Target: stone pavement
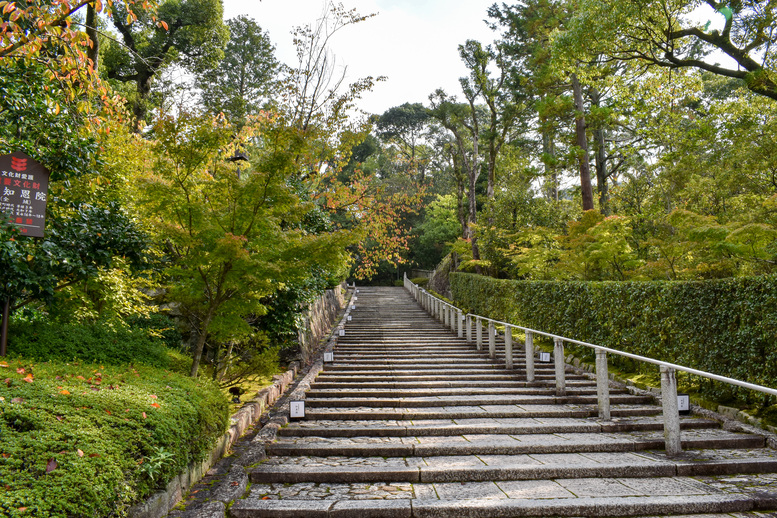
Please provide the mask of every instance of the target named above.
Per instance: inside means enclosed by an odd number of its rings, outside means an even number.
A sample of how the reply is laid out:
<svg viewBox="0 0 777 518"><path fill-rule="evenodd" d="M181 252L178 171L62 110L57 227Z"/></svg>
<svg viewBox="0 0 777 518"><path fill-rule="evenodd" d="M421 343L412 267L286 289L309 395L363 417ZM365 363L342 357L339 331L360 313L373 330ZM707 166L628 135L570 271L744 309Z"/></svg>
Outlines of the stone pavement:
<svg viewBox="0 0 777 518"><path fill-rule="evenodd" d="M334 362L326 364L305 395L307 418L259 435L240 447L214 487L226 489L226 495L203 487L204 497L176 516L223 516L226 501L230 517L439 517L578 516L777 516L777 468L777 457L762 435L700 416L681 418L683 454L670 458L664 453L661 411L650 396L615 387L611 388L612 420L598 419L595 380L568 369L566 396L556 397L552 364L536 364L535 382L526 382L520 355L515 354L515 369L508 370L428 316L403 288L361 288L351 318L334 352Z"/></svg>

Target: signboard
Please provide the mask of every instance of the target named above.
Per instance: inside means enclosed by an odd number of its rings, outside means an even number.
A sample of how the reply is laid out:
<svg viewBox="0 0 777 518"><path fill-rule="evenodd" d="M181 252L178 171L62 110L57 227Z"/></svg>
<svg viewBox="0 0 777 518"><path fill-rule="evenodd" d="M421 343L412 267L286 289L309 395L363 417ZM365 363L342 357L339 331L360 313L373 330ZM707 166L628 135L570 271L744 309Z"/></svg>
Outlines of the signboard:
<svg viewBox="0 0 777 518"><path fill-rule="evenodd" d="M39 163L22 152L18 152L0 156L0 212L9 217L12 224L20 229L20 234L33 237L44 237L45 219L49 178L49 171Z"/></svg>

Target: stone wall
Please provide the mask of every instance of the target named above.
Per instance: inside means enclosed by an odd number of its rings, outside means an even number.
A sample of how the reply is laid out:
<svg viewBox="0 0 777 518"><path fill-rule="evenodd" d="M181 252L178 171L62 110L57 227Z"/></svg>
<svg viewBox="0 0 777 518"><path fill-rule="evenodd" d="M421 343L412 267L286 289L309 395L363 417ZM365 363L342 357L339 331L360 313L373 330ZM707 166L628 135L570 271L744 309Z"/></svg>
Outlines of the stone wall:
<svg viewBox="0 0 777 518"><path fill-rule="evenodd" d="M130 518L160 518L166 516L171 509L186 495L192 486L200 480L217 461L223 457L250 426L259 420L260 416L268 410L285 392L296 376L298 371L298 365L295 361L284 374L273 376L274 381L272 385L261 390L254 398L243 405L231 418L230 427L216 443L208 456L200 462L194 463L168 483L165 489L150 496L146 501L131 508L128 513Z"/></svg>
<svg viewBox="0 0 777 518"><path fill-rule="evenodd" d="M328 336L338 314L345 305L346 284L343 284L325 292L318 300L311 304L307 312L302 315L303 319L298 332L298 339L301 351L301 360L303 365L309 364L323 338Z"/></svg>

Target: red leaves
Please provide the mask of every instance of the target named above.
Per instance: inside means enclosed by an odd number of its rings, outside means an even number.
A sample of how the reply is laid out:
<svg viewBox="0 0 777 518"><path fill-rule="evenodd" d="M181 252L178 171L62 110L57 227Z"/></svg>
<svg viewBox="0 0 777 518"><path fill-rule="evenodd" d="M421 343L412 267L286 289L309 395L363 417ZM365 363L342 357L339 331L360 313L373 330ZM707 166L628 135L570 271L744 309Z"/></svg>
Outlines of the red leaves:
<svg viewBox="0 0 777 518"><path fill-rule="evenodd" d="M46 466L46 473L49 473L54 470L58 467L58 465L55 459L51 458L48 462Z"/></svg>
<svg viewBox="0 0 777 518"><path fill-rule="evenodd" d="M152 403L151 406L156 408L160 408L161 406L160 404L156 403Z"/></svg>

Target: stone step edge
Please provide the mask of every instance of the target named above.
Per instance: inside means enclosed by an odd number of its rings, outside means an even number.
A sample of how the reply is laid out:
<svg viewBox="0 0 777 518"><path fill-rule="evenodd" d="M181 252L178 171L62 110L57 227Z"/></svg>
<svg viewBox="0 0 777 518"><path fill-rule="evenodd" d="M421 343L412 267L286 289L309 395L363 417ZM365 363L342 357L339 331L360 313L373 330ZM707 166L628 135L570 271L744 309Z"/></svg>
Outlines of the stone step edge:
<svg viewBox="0 0 777 518"><path fill-rule="evenodd" d="M775 498L769 495L698 495L694 496L626 497L581 497L562 500L536 499L468 500L411 500L407 499L385 500L270 500L249 499L239 500L230 508L230 515L234 518L252 518L264 516L281 516L285 518L370 518L374 517L413 518L451 517L462 518L502 518L522 516L549 517L605 516L610 517L681 514L749 512L755 510L766 510L775 508Z"/></svg>
<svg viewBox="0 0 777 518"><path fill-rule="evenodd" d="M596 395L563 396L562 397L550 396L537 396L533 399L517 397L511 398L505 398L501 401L497 400L473 398L469 401L465 399L437 400L418 400L411 398L338 398L306 399L307 408L408 408L423 408L475 406L540 405L560 405L569 404L592 405L597 403ZM614 395L610 397L610 405L629 404L646 404L652 401L650 396Z"/></svg>
<svg viewBox="0 0 777 518"><path fill-rule="evenodd" d="M390 425L386 427L287 427L280 429L278 435L282 437L416 437L466 435L513 434L593 433L609 433L639 431L663 431L663 423L656 421L636 423L626 422L621 423L603 422L582 422L578 424L506 425L454 425L432 426L404 426ZM681 419L681 430L710 429L719 428L721 424L713 420L700 419L687 420Z"/></svg>
<svg viewBox="0 0 777 518"><path fill-rule="evenodd" d="M411 412L388 411L384 410L376 411L349 411L341 410L326 412L307 410L305 420L311 421L320 420L340 420L345 421L368 420L418 420L441 419L500 418L535 418L556 417L585 418L598 417L598 412L595 408L589 409L571 410L562 408L556 411L539 410L515 411L487 411L476 412L470 411L448 412L421 412L417 411ZM656 406L620 409L615 407L611 408L611 417L636 417L655 416L661 414L661 408Z"/></svg>
<svg viewBox="0 0 777 518"><path fill-rule="evenodd" d="M570 440L566 442L545 445L537 444L524 444L516 441L516 444L460 443L448 444L442 443L420 444L365 444L339 445L322 442L312 442L301 444L282 442L271 443L265 446L268 455L288 457L295 456L340 457L369 457L373 456L390 457L416 457L478 455L512 455L535 454L613 452L623 453L665 449L665 441L661 438L637 438L614 442L578 441ZM762 448L766 445L763 437L758 435L731 435L719 437L685 438L680 440L683 450L696 449L745 449Z"/></svg>
<svg viewBox="0 0 777 518"><path fill-rule="evenodd" d="M472 467L430 466L412 467L390 466L385 467L373 466L333 468L329 467L315 468L307 466L282 465L278 466L262 466L247 470L252 483L341 483L394 482L417 483L470 482L593 478L638 478L715 476L769 473L777 470L777 459L733 459L701 462L674 462L636 465L630 462L619 464L594 463L573 465L486 466Z"/></svg>

